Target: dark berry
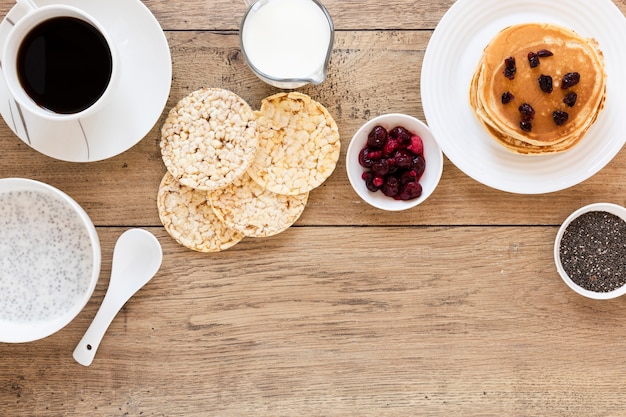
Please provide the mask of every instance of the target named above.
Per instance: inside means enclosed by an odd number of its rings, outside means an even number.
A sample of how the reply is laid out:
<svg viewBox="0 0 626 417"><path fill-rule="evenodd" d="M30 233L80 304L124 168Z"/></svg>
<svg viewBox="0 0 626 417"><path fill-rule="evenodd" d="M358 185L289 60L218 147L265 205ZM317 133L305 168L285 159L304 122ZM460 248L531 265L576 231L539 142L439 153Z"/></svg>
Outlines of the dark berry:
<svg viewBox="0 0 626 417"><path fill-rule="evenodd" d="M369 133L367 143L369 147L378 149L382 148L387 140L387 133L386 129L381 126L377 126L372 129L373 130Z"/></svg>
<svg viewBox="0 0 626 417"><path fill-rule="evenodd" d="M509 91L505 91L507 92L503 93L501 98L502 104L507 104L511 102L514 98L513 93L512 95Z"/></svg>
<svg viewBox="0 0 626 417"><path fill-rule="evenodd" d="M576 85L579 83L580 79L580 74L577 72L571 72L564 75L562 80L561 87L562 89L566 89Z"/></svg>
<svg viewBox="0 0 626 417"><path fill-rule="evenodd" d="M401 126L397 126L399 127L395 127L389 132L389 136L398 140L400 143L409 145L412 134L411 132L410 132L405 128Z"/></svg>
<svg viewBox="0 0 626 417"><path fill-rule="evenodd" d="M422 185L415 181L413 182L408 182L402 189L394 198L398 200L409 200L420 197L422 193Z"/></svg>
<svg viewBox="0 0 626 417"><path fill-rule="evenodd" d="M532 124L530 120L524 119L521 121L520 122L520 126L521 130L527 132L531 132L532 130Z"/></svg>
<svg viewBox="0 0 626 417"><path fill-rule="evenodd" d="M371 169L374 174L378 176L383 177L389 173L390 165L390 163L388 159L381 159L372 163Z"/></svg>
<svg viewBox="0 0 626 417"><path fill-rule="evenodd" d="M567 122L569 116L568 113L563 111L558 110L553 112L553 119L556 125L560 126Z"/></svg>
<svg viewBox="0 0 626 417"><path fill-rule="evenodd" d="M411 170L415 172L418 179L421 177L425 170L426 163L425 160L422 155L418 155L413 157L412 166L411 165Z"/></svg>
<svg viewBox="0 0 626 417"><path fill-rule="evenodd" d="M547 57L553 56L553 54L551 51L544 49L537 51L537 55L542 58Z"/></svg>
<svg viewBox="0 0 626 417"><path fill-rule="evenodd" d="M530 52L528 53L528 57L529 63L531 68L534 68L540 65L539 57L536 53L532 52Z"/></svg>
<svg viewBox="0 0 626 417"><path fill-rule="evenodd" d="M370 151L367 147L365 147L360 151L359 156L359 163L362 167L366 168L370 168L373 164L373 160L369 157Z"/></svg>
<svg viewBox="0 0 626 417"><path fill-rule="evenodd" d="M539 85L542 91L546 93L551 93L553 90L553 86L552 77L547 75L542 74L538 79Z"/></svg>
<svg viewBox="0 0 626 417"><path fill-rule="evenodd" d="M411 167L412 163L412 156L408 151L403 149L400 149L395 152L392 163L400 168L407 168Z"/></svg>
<svg viewBox="0 0 626 417"><path fill-rule="evenodd" d="M418 180L419 180L419 178L416 171L412 170L408 170L403 173L400 177L400 184L403 186L410 182L414 182Z"/></svg>
<svg viewBox="0 0 626 417"><path fill-rule="evenodd" d="M370 171L365 171L362 175L362 179L365 181L366 187L369 191L376 192L380 188L374 185L374 180L374 174Z"/></svg>
<svg viewBox="0 0 626 417"><path fill-rule="evenodd" d="M572 107L574 106L577 100L577 94L574 92L569 92L565 97L563 100L563 101L567 106Z"/></svg>
<svg viewBox="0 0 626 417"><path fill-rule="evenodd" d="M521 105L520 104L519 111L524 117L526 119L529 121L533 119L535 114L535 112L533 108L530 104L526 103L525 103Z"/></svg>
<svg viewBox="0 0 626 417"><path fill-rule="evenodd" d="M516 65L515 58L513 57L509 57L504 60L505 67L503 72L504 72L505 77L511 80L515 78L516 69Z"/></svg>
<svg viewBox="0 0 626 417"><path fill-rule="evenodd" d="M400 185L399 179L397 177L389 175L390 176L385 177L384 181L381 188L382 192L387 196L391 197L395 197L399 193Z"/></svg>

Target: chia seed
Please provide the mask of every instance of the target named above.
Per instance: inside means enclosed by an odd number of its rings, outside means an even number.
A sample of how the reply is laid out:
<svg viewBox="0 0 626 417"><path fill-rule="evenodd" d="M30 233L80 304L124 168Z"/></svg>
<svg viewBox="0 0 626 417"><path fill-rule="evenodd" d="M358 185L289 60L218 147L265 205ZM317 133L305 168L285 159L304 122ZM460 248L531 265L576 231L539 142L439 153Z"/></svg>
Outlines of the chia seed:
<svg viewBox="0 0 626 417"><path fill-rule="evenodd" d="M618 216L604 211L590 211L579 216L570 223L565 230L559 246L559 253L562 266L572 281L581 287L590 291L603 293L612 291L626 284L626 222Z"/></svg>
<svg viewBox="0 0 626 417"><path fill-rule="evenodd" d="M72 309L88 290L93 268L93 249L89 236L78 215L54 195L37 191L10 191L5 193L0 193L0 321L33 323L57 319Z"/></svg>

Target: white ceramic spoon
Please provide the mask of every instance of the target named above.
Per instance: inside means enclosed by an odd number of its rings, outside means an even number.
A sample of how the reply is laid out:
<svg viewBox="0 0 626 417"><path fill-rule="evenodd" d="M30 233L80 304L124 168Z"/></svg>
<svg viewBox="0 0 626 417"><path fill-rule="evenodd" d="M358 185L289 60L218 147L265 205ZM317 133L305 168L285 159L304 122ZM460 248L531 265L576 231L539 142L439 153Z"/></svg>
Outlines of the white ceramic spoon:
<svg viewBox="0 0 626 417"><path fill-rule="evenodd" d="M119 311L132 295L152 279L159 269L162 261L162 249L156 237L146 230L140 229L129 229L119 237L114 249L111 275L108 289L101 305L93 321L73 352L74 359L82 365L88 366L92 363L99 345L107 329Z"/></svg>

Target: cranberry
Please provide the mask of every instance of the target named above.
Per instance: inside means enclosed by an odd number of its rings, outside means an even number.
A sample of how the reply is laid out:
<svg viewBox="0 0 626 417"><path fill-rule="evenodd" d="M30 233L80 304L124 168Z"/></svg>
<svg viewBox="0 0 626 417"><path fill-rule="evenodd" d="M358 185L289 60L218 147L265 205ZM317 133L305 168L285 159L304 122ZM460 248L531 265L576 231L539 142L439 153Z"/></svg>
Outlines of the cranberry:
<svg viewBox="0 0 626 417"><path fill-rule="evenodd" d="M390 135L382 150L384 158L385 157L390 157L400 145L400 141L398 139L394 138Z"/></svg>
<svg viewBox="0 0 626 417"><path fill-rule="evenodd" d="M567 121L569 117L568 113L563 111L558 110L553 112L553 119L556 125L560 126L567 122Z"/></svg>
<svg viewBox="0 0 626 417"><path fill-rule="evenodd" d="M580 74L577 72L571 72L564 75L562 80L561 87L562 89L566 89L576 85L579 83L580 79Z"/></svg>
<svg viewBox="0 0 626 417"><path fill-rule="evenodd" d="M425 160L423 155L424 147L422 139L402 126L397 126L387 132L383 136L382 127L376 126L368 135L368 144L361 151L359 155L359 163L364 167L369 169L362 174L362 178L365 182L367 189L372 192L381 191L384 195L401 200L405 200L419 197L422 191L419 181L425 170ZM382 146L380 139L384 136L385 140Z"/></svg>
<svg viewBox="0 0 626 417"><path fill-rule="evenodd" d="M563 100L563 101L567 106L572 107L574 106L577 100L577 94L574 92L569 92L565 97Z"/></svg>
<svg viewBox="0 0 626 417"><path fill-rule="evenodd" d="M516 65L515 58L513 57L508 57L504 60L504 64L505 66L503 73L504 72L505 77L511 80L515 78L516 69Z"/></svg>
<svg viewBox="0 0 626 417"><path fill-rule="evenodd" d="M544 49L537 51L537 55L542 58L547 57L553 56L553 54L551 51Z"/></svg>
<svg viewBox="0 0 626 417"><path fill-rule="evenodd" d="M381 149L387 140L388 133L385 128L381 126L377 126L369 133L367 143L369 147L377 149Z"/></svg>
<svg viewBox="0 0 626 417"><path fill-rule="evenodd" d="M505 91L507 92L503 93L501 98L502 104L507 104L511 102L514 98L513 93L512 95L509 91Z"/></svg>
<svg viewBox="0 0 626 417"><path fill-rule="evenodd" d="M548 75L543 75L542 73L538 79L539 85L542 91L546 93L551 93L553 90L553 84L552 77Z"/></svg>
<svg viewBox="0 0 626 417"><path fill-rule="evenodd" d="M411 142L409 146L407 146L407 150L414 154L415 155L419 155L423 153L424 149L423 141L421 137L417 135L412 135L411 140Z"/></svg>
<svg viewBox="0 0 626 417"><path fill-rule="evenodd" d="M537 67L540 63L538 54L537 54L533 52L529 52L528 55L528 59L530 67L533 68Z"/></svg>

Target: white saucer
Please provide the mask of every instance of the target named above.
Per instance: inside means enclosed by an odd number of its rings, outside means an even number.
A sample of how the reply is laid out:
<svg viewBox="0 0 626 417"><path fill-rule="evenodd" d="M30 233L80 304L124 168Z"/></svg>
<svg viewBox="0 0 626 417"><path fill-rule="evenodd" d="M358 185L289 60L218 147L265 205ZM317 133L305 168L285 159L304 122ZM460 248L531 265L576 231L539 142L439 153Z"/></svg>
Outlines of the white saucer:
<svg viewBox="0 0 626 417"><path fill-rule="evenodd" d="M7 124L20 139L37 151L56 159L73 162L90 162L106 159L122 153L136 144L151 130L163 111L170 92L172 71L170 49L161 27L148 8L139 0L114 0L100 1L78 0L34 0L38 5L59 4L71 5L81 9L92 15L106 27L110 29L112 37L116 41L121 63L119 85L109 104L96 114L77 121L55 122L44 120L17 106L14 100L10 99L4 77L0 76L0 113ZM0 55L7 35L11 28L11 18L14 7L0 25Z"/></svg>

